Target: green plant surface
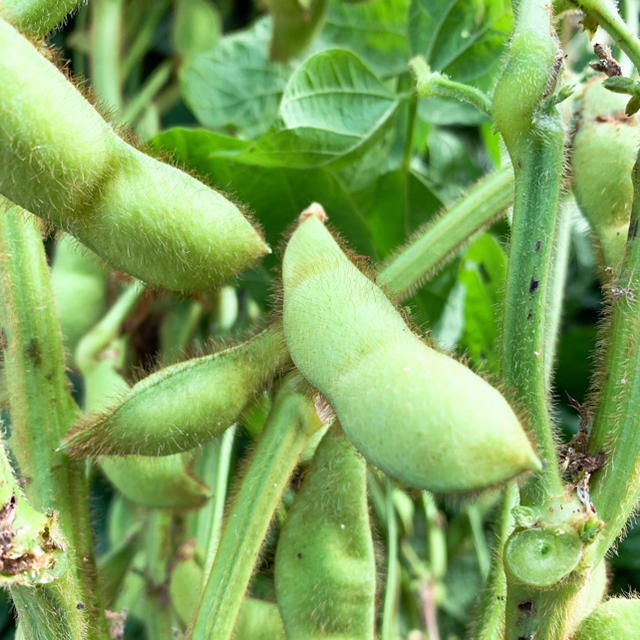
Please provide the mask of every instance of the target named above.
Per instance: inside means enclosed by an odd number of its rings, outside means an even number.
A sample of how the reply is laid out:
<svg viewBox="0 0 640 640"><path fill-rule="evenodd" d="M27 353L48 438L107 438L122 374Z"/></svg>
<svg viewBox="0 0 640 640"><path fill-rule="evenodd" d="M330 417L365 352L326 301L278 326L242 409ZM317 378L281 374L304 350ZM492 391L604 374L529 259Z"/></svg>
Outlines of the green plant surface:
<svg viewBox="0 0 640 640"><path fill-rule="evenodd" d="M637 112L640 100L637 0L306 0L88 0L83 3L0 0L0 418L6 455L0 455L0 540L0 640L235 640L328 638L379 640L576 640L635 637L639 529L632 517L638 498L638 209Z"/></svg>

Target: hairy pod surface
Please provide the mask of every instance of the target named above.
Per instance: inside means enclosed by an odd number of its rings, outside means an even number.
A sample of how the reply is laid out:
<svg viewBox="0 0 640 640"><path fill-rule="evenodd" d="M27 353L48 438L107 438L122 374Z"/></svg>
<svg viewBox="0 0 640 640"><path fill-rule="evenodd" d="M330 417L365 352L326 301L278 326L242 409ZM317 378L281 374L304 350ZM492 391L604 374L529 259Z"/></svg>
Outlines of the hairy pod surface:
<svg viewBox="0 0 640 640"><path fill-rule="evenodd" d="M41 37L53 29L79 4L79 0L3 0L0 4L0 15L16 26L22 32L31 37Z"/></svg>
<svg viewBox="0 0 640 640"><path fill-rule="evenodd" d="M349 261L319 218L312 214L301 223L290 239L283 261L284 306L283 311L284 334L292 359L303 375L325 395L335 410L346 434L365 457L391 475L411 485L438 491L468 491L504 481L526 470L539 468L540 464L514 412L500 393L480 377L452 358L429 347L414 334L381 290Z"/></svg>
<svg viewBox="0 0 640 640"><path fill-rule="evenodd" d="M573 640L637 640L640 636L640 599L612 598L599 606L582 622Z"/></svg>
<svg viewBox="0 0 640 640"><path fill-rule="evenodd" d="M105 475L121 494L134 503L153 508L191 509L201 507L209 498L212 492L191 472L188 452L162 456L142 456L138 455L118 456L101 456L98 460L100 466ZM110 346L92 366L83 370L85 385L85 411L98 411L108 407L111 401L120 397L129 390L129 385L117 370L117 362L124 353L124 341L114 340Z"/></svg>
<svg viewBox="0 0 640 640"><path fill-rule="evenodd" d="M212 355L186 361L163 369L145 378L134 386L115 409L95 419L88 418L72 430L63 446L73 455L125 455L136 454L153 456L173 454L193 448L215 437L235 422L243 409L270 381L288 361L288 355L283 346L282 335L278 329L269 329L246 342Z"/></svg>
<svg viewBox="0 0 640 640"><path fill-rule="evenodd" d="M281 532L276 553L275 570L276 595L288 640L368 640L374 638L375 620L375 559L367 503L366 480L366 463L336 423L328 430L319 446Z"/></svg>
<svg viewBox="0 0 640 640"><path fill-rule="evenodd" d="M0 192L26 209L67 230L115 267L126 271L148 282L175 290L210 290L249 267L270 249L235 205L220 194L187 174L147 156L123 141L54 65L42 56L31 43L0 17L0 181Z"/></svg>
<svg viewBox="0 0 640 640"><path fill-rule="evenodd" d="M572 187L580 209L596 234L602 250L604 266L616 266L622 258L628 230L633 198L633 187L631 175L640 143L640 131L636 116L625 115L625 106L629 97L606 90L599 81L593 81L587 87L581 101L572 148Z"/></svg>

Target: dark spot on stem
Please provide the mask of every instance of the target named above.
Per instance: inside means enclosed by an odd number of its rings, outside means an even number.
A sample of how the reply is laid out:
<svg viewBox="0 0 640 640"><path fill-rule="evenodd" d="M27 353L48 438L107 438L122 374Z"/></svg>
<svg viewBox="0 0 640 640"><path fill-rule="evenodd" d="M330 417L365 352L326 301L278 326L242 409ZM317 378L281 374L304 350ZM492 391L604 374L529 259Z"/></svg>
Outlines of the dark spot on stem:
<svg viewBox="0 0 640 640"><path fill-rule="evenodd" d="M535 251L538 252L540 250L541 246L541 240L539 240L536 242Z"/></svg>
<svg viewBox="0 0 640 640"><path fill-rule="evenodd" d="M532 294L535 292L539 285L539 280L534 279L536 278L531 278L529 289L530 294Z"/></svg>
<svg viewBox="0 0 640 640"><path fill-rule="evenodd" d="M4 350L6 350L8 346L8 343L6 335L4 329L0 329L0 348Z"/></svg>
<svg viewBox="0 0 640 640"><path fill-rule="evenodd" d="M480 262L478 266L478 268L480 275L484 282L488 283L492 280L491 279L490 275L485 266L484 263Z"/></svg>
<svg viewBox="0 0 640 640"><path fill-rule="evenodd" d="M528 616L533 616L536 612L534 603L531 601L525 601L518 603L518 609L523 613Z"/></svg>
<svg viewBox="0 0 640 640"><path fill-rule="evenodd" d="M85 604L82 602L78 602L76 606L76 609L79 610L83 610L85 608Z"/></svg>
<svg viewBox="0 0 640 640"><path fill-rule="evenodd" d="M529 310L527 315L527 319L531 319L533 315L533 312L530 310Z"/></svg>
<svg viewBox="0 0 640 640"><path fill-rule="evenodd" d="M302 559L302 554L300 553L297 554L298 559Z"/></svg>
<svg viewBox="0 0 640 640"><path fill-rule="evenodd" d="M517 165L519 169L523 169L522 168L523 165L521 160L518 160Z"/></svg>
<svg viewBox="0 0 640 640"><path fill-rule="evenodd" d="M37 338L32 338L30 341L28 346L25 350L25 354L28 358L32 360L35 365L37 366L41 364L41 357L39 344Z"/></svg>

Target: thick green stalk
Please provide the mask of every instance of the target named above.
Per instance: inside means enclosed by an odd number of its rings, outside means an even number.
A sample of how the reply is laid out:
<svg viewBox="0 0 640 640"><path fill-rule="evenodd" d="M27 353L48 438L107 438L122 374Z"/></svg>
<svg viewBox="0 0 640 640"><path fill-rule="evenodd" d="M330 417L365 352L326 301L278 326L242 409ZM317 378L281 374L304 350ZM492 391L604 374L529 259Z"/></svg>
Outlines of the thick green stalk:
<svg viewBox="0 0 640 640"><path fill-rule="evenodd" d="M605 451L606 459L604 467L595 473L591 481L591 497L599 516L605 523L605 528L596 542L596 560L604 555L623 529L640 496L640 366L640 242L637 235L640 221L640 159L633 169L634 193L631 219L623 263L610 288L611 319L608 334L608 345L600 378L601 386L598 405L591 433L589 448L592 453Z"/></svg>
<svg viewBox="0 0 640 640"><path fill-rule="evenodd" d="M518 5L516 25L507 64L496 89L494 108L498 127L507 144L514 168L515 178L515 199L503 317L503 333L502 374L512 400L525 413L530 430L537 443L545 468L536 478L536 488L550 495L561 494L563 487L558 467L553 430L550 417L546 378L549 341L556 339L550 332L548 311L558 233L558 209L562 176L564 135L562 120L552 97L547 96L549 84L554 82L556 72L557 44L551 33L550 16L546 0L523 0Z"/></svg>
<svg viewBox="0 0 640 640"><path fill-rule="evenodd" d="M0 13L26 35L33 38L42 37L63 21L66 16L79 4L79 0L3 0L0 4Z"/></svg>
<svg viewBox="0 0 640 640"><path fill-rule="evenodd" d="M262 436L251 458L238 493L229 513L211 572L208 577L196 614L190 637L196 640L227 640L232 637L236 619L257 560L267 530L293 471L311 436L321 425L312 400L299 388L303 381L295 375L285 381L277 395Z"/></svg>
<svg viewBox="0 0 640 640"><path fill-rule="evenodd" d="M378 273L377 284L384 288L387 294L396 299L403 300L407 298L434 272L439 268L474 235L498 218L513 201L513 171L509 165L497 170L482 180L445 213L416 233L414 238L392 256Z"/></svg>
<svg viewBox="0 0 640 640"><path fill-rule="evenodd" d="M382 617L381 640L394 640L397 635L397 613L399 590L400 567L398 563L398 530L395 509L393 502L393 486L387 477L385 487L385 513L387 528L387 573Z"/></svg>
<svg viewBox="0 0 640 640"><path fill-rule="evenodd" d="M475 622L473 640L496 640L504 637L505 625L505 613L507 590L507 583L504 571L503 550L507 540L512 533L514 525L512 512L519 500L518 487L516 483L511 483L506 487L495 528L491 569L484 589L478 618Z"/></svg>
<svg viewBox="0 0 640 640"><path fill-rule="evenodd" d="M43 511L53 509L57 511L63 533L69 544L70 569L65 578L63 601L73 638L107 638L106 624L99 601L88 509L88 491L83 462L71 462L66 455L55 451L60 439L78 416L78 411L70 396L66 378L61 333L55 309L49 271L40 234L34 217L3 198L0 204L0 263L2 300L5 306L3 323L6 336L5 362L12 426L12 448L26 482L25 491L36 508Z"/></svg>
<svg viewBox="0 0 640 640"><path fill-rule="evenodd" d="M619 14L615 3L610 0L571 0L571 2L599 24L603 29L607 31L614 41L627 55L638 71L640 71L640 41L626 24Z"/></svg>
<svg viewBox="0 0 640 640"><path fill-rule="evenodd" d="M122 36L122 20L123 0L92 0L91 29L91 68L92 82L96 89L98 97L111 109L118 113L122 110L122 103L120 67L120 51Z"/></svg>

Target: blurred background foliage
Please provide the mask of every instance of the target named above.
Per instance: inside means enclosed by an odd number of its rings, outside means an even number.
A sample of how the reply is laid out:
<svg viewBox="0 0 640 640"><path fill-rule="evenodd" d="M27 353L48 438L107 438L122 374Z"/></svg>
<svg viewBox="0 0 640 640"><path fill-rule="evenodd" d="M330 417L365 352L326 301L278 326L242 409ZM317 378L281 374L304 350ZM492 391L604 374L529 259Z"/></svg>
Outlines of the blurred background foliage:
<svg viewBox="0 0 640 640"><path fill-rule="evenodd" d="M407 65L411 55L424 54L432 68L491 92L512 22L509 0L371 0L362 3L329 0L324 21L304 28L294 24L294 37L266 0L90 0L47 39L115 125L123 126L145 151L173 161L239 202L262 225L269 243L276 249L299 212L315 199L322 202L332 222L357 253L379 263L481 177L504 160L505 153L486 116L470 106L443 99L416 99ZM490 491L468 498L439 497L390 485L381 474L370 471L370 495L380 568L380 603L388 566L395 566L398 588L395 608L400 638L425 639L430 616L437 616L440 639L463 638L490 562L491 524L498 493ZM184 560L198 558L198 543L189 543L198 512L170 512L133 505L115 491L98 469L93 469L92 510L103 574L110 580L110 610L127 613L125 638L155 640L184 625L183 597L194 577ZM467 358L476 370L496 373L509 226L506 217L448 262L407 304L416 328L446 349ZM268 260L222 291L190 301L161 291L144 299L124 328L132 344L128 376L206 349L210 339L237 340L273 314L281 252L276 250ZM553 390L559 434L566 440L577 430L578 416L568 400L584 401L589 390L593 351L603 303L588 225L573 205L570 260ZM613 594L640 587L640 527L632 526L611 560ZM229 485L260 430L270 401L266 395L247 412L235 435L230 461ZM593 55L575 16L567 16L558 27L571 71L581 75ZM272 566L277 530L296 491L295 482L287 493L250 590L255 597L273 600ZM0 626L6 639L13 637L11 608L4 593L0 595ZM190 316L188 339L171 352L171 333ZM82 396L82 379L71 373L77 395ZM162 609L166 628L150 620ZM386 504L392 497L392 522Z"/></svg>

